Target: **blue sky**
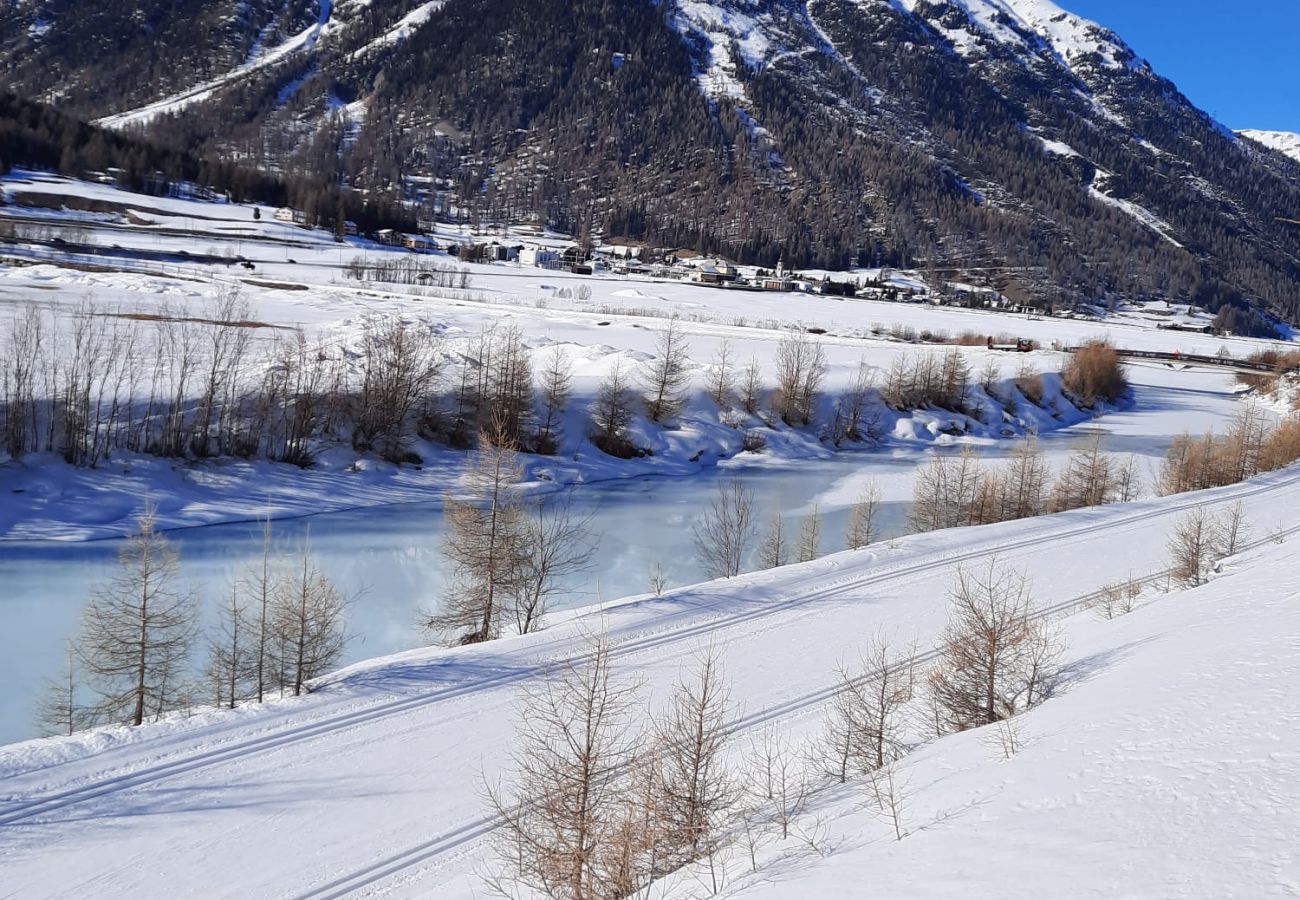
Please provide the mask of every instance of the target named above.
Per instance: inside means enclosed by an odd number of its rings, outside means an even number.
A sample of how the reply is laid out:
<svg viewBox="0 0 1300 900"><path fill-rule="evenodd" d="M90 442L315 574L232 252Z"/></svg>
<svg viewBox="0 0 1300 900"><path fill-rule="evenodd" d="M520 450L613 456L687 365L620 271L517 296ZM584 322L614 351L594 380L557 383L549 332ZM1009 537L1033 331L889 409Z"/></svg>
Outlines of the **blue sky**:
<svg viewBox="0 0 1300 900"><path fill-rule="evenodd" d="M1300 132L1300 0L1055 0L1058 5L1113 29L1160 74L1172 80L1192 102L1234 129L1252 128Z"/></svg>

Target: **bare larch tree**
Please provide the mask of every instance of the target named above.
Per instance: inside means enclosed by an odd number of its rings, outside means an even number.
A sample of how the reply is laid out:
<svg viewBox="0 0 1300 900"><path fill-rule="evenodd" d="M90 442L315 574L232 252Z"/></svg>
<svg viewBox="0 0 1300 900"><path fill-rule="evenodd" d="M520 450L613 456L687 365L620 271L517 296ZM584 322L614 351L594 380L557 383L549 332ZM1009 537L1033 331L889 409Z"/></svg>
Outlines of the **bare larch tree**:
<svg viewBox="0 0 1300 900"><path fill-rule="evenodd" d="M982 726L1010 717L1039 702L1047 695L1060 642L1051 626L1034 615L1029 586L1024 576L993 561L980 571L959 570L957 584L952 592L949 620L943 632L941 661L930 671L928 682L935 707L936 727L948 732Z"/></svg>
<svg viewBox="0 0 1300 900"><path fill-rule="evenodd" d="M685 391L690 382L690 363L689 346L678 320L674 317L656 339L656 355L647 365L642 376L646 414L653 423L674 420L680 412L685 398Z"/></svg>
<svg viewBox="0 0 1300 900"><path fill-rule="evenodd" d="M137 726L150 714L168 710L181 689L180 673L185 672L196 631L197 605L195 598L177 587L179 555L165 536L156 530L156 516L150 506L137 519L136 530L121 547L116 570L106 582L92 589L77 640L77 657L90 689L99 696L97 710L104 718Z"/></svg>
<svg viewBox="0 0 1300 900"><path fill-rule="evenodd" d="M527 694L520 718L512 771L505 785L490 782L486 789L488 802L503 822L493 837L499 865L488 881L496 888L513 897L521 890L563 900L604 900L627 896L636 884L635 839L629 836L628 786L625 777L640 739L634 724L635 686L618 685L611 676L608 644L601 641L583 662L565 664Z"/></svg>

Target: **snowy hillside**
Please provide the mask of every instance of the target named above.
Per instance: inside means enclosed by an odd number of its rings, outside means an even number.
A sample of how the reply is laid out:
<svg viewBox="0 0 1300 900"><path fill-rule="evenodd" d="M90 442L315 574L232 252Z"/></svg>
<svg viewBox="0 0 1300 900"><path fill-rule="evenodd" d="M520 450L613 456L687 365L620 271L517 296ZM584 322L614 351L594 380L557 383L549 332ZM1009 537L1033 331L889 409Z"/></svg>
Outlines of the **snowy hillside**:
<svg viewBox="0 0 1300 900"><path fill-rule="evenodd" d="M979 896L1221 895L1282 896L1295 874L1285 817L1298 800L1294 749L1300 731L1287 699L1300 665L1294 646L1297 579L1288 549L1300 527L1300 475L1290 470L1225 490L1005 525L916 536L809 564L587 608L540 634L469 648L415 651L340 671L305 700L4 748L0 841L8 887L21 895L170 896L218 892L230 896L482 896L482 876L498 864L488 843L500 820L484 807L481 783L507 777L523 687L554 672L557 661L585 655L593 633L611 641L616 678L641 684L643 702L657 704L705 641L720 647L733 701L730 747L738 754L767 727L797 746L822 723L837 661L853 659L878 630L930 660L957 566L985 566L992 557L1029 575L1037 604L1065 619L1062 677L1054 696L1018 721L1022 750L1005 760L986 729L921 744L900 763L902 840L864 808L861 784L824 788L796 820L798 838L763 837L753 862L739 844L718 856L727 893L772 896L836 895L867 879L899 897L948 896L958 883ZM1131 614L1103 623L1078 600L1107 582L1162 571L1171 527L1190 509L1224 510L1241 500L1253 542L1204 588L1166 594L1160 577ZM666 897L701 896L698 872L664 880Z"/></svg>
<svg viewBox="0 0 1300 900"><path fill-rule="evenodd" d="M1237 133L1243 136L1288 156L1300 162L1300 134L1288 132L1272 131L1244 130Z"/></svg>

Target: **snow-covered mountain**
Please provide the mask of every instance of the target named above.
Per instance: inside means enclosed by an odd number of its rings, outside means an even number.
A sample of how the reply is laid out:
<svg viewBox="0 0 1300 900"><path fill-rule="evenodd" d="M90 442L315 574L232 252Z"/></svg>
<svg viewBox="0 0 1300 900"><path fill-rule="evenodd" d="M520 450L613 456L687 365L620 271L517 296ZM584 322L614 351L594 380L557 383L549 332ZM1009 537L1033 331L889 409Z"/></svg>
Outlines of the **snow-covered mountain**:
<svg viewBox="0 0 1300 900"><path fill-rule="evenodd" d="M202 8L144 0L102 26L114 40L93 40L84 24L103 17L85 0L0 7L0 58L15 89L109 124L143 127L158 139L254 161L277 170L341 173L350 185L416 200L431 214L481 220L537 221L579 236L595 232L760 262L841 267L857 263L981 270L1011 294L1063 303L1172 297L1211 307L1261 308L1289 318L1300 314L1300 243L1275 217L1300 207L1300 161L1260 151L1199 110L1112 31L1045 0L429 0L211 4ZM173 45L191 20L204 22L202 55L163 47L139 78L138 50L163 33ZM1235 327L1263 327L1256 317Z"/></svg>
<svg viewBox="0 0 1300 900"><path fill-rule="evenodd" d="M1282 153L1300 162L1300 134L1280 131L1242 130L1238 134L1272 149Z"/></svg>

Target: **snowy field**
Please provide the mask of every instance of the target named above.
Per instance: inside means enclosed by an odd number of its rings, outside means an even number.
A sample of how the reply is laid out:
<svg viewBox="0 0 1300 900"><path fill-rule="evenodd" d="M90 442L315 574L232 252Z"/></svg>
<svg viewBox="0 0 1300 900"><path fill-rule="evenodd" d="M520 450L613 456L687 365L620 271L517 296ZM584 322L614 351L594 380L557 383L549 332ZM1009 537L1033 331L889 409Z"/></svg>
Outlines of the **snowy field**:
<svg viewBox="0 0 1300 900"><path fill-rule="evenodd" d="M465 648L421 648L414 612L442 590L437 500L462 475L465 453L421 441L422 466L398 466L339 447L324 448L311 468L256 461L177 462L131 453L83 470L42 454L0 464L0 606L13 626L1 640L0 742L26 735L32 686L51 670L86 594L148 498L190 559L192 585L215 595L230 563L248 552L248 521L270 513L290 535L315 522L324 568L349 589L368 588L352 613L359 632L342 668L306 697L0 747L0 894L24 897L483 897L495 828L481 786L507 775L524 690L604 636L612 643L615 678L640 683L639 708L657 707L701 646L718 647L731 688L732 755L767 725L796 744L820 729L838 663L855 658L878 632L928 659L946 618L947 594L959 568L998 562L1028 575L1037 604L1062 622L1067 641L1062 692L1022 717L1024 749L1005 759L982 730L933 740L919 726L899 772L907 791L900 842L854 784L818 792L800 825L814 840L767 840L752 858L736 844L720 855L723 896L851 896L865 884L887 897L1284 897L1298 890L1293 811L1300 801L1300 718L1293 713L1300 579L1289 548L1300 533L1300 473L1293 468L1213 491L1109 506L996 525L900 537L916 469L930 454L966 445L995 460L1021 435L1037 433L1052 469L1081 441L1099 433L1107 451L1133 455L1147 485L1175 435L1224 430L1245 405L1230 373L1152 364L1131 365L1132 400L1095 418L1069 405L1057 388L1064 347L1107 336L1120 348L1243 356L1278 343L1158 330L1156 324L1202 319L1158 304L1096 320L1066 320L811 295L734 292L675 282L472 264L466 290L355 283L343 275L352 258L394 259L406 253L272 222L267 209L143 197L27 172L0 182L5 193L74 194L136 211L91 213L0 207L21 228L53 228L117 252L93 272L39 242L0 246L0 318L34 303L65 325L89 297L100 315L202 314L217 290L237 286L249 304L254 347L297 327L312 341L349 349L371 321L395 319L436 329L453 357L489 326L517 325L536 364L559 345L575 359L574 399L562 422L559 454L527 459L527 490L541 494L572 484L602 536L592 583L573 584L544 631ZM701 393L710 362L725 339L740 361L757 360L770 391L778 343L798 326L819 328L828 366L821 417L865 365L880 380L898 358L928 350L894 338L910 330L1033 338L1045 349L1025 354L961 348L970 369L1006 386L1026 362L1045 374L1046 407L1020 403L998 425L935 410L888 414L880 438L834 451L814 429L768 428L761 453L740 452L755 418L729 418ZM869 482L890 508L881 542L804 564L707 583L690 561L690 525L721 475L736 475L756 492L761 515L827 516L826 551L841 551L847 510ZM674 428L631 426L651 456L617 461L590 445L585 407L612 366L645 364L673 316L690 342L693 393ZM1162 573L1174 523L1196 507L1220 512L1241 501L1251 542L1202 588L1148 593L1134 613L1106 622L1075 602L1108 583ZM669 877L656 897L704 896L702 871ZM651 564L667 564L671 588L660 597L644 593ZM252 259L254 272L198 257Z"/></svg>

